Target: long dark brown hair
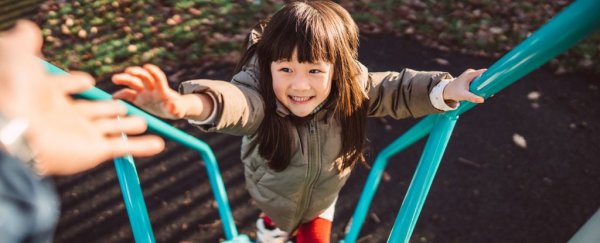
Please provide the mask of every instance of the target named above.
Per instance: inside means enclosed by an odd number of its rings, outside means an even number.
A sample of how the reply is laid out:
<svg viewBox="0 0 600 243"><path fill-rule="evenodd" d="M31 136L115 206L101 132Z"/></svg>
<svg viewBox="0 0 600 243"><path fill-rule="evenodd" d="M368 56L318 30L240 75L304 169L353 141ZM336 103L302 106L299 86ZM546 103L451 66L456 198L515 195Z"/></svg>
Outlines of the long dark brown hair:
<svg viewBox="0 0 600 243"><path fill-rule="evenodd" d="M320 61L326 61L333 64L333 79L332 87L327 108L331 108L336 119L342 127L342 143L340 153L341 161L337 160L336 167L341 171L354 166L357 161L364 162L363 150L365 141L366 107L367 98L363 92L358 80L360 69L357 61L358 55L358 28L348 12L337 4L331 1L295 1L287 4L270 18L261 22L257 28L263 30L258 42L248 48L237 67L236 72L256 54L258 58L259 75L261 94L265 104L265 111L264 118L258 131L259 154L269 161L269 167L276 171L281 171L289 165L294 146L290 127L297 125L288 117L282 117L276 113L277 105L277 99L273 90L272 78L270 69L272 61L285 60L291 60L294 50L297 50L297 57L299 62L314 63Z"/></svg>

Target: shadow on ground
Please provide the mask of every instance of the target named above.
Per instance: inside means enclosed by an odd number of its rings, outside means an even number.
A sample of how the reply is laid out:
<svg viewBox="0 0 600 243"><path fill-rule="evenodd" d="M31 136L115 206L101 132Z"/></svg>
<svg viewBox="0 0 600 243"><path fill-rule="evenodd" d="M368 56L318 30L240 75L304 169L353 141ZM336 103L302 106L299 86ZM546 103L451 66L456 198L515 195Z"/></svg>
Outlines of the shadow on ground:
<svg viewBox="0 0 600 243"><path fill-rule="evenodd" d="M413 235L412 242L566 242L576 231L600 206L600 168L598 161L600 142L600 79L582 74L559 76L543 69L534 72L461 117L456 127ZM203 163L197 153L169 142L165 152L152 158L135 160L157 242L216 242L223 238L223 232ZM89 172L56 180L62 198L62 214L54 242L134 242L112 163L107 163ZM405 67L421 70L445 70L456 76L468 67L481 68L489 66L493 60L428 49L413 41L385 36L370 36L362 38L360 59L372 71L400 70ZM425 142L421 142L392 158L385 178L376 194L370 213L361 232L361 242L385 242L410 181ZM215 152L226 187L236 223L242 233L254 236L254 223L258 213L244 187L243 168L239 159L240 138L218 134L203 134L181 121L171 123L207 142ZM344 227L352 214L368 172L366 168L360 167L354 171L338 202L333 232L333 240L342 239ZM374 118L369 121L370 161L383 148L415 123L415 119L397 121L387 118ZM175 81L201 77L228 79L232 67L227 66L198 73L193 67L178 73ZM525 149L512 142L514 133L523 136L528 144ZM98 87L110 92L117 88L103 81ZM527 99L532 90L542 95L536 100ZM445 65L435 58L448 60Z"/></svg>

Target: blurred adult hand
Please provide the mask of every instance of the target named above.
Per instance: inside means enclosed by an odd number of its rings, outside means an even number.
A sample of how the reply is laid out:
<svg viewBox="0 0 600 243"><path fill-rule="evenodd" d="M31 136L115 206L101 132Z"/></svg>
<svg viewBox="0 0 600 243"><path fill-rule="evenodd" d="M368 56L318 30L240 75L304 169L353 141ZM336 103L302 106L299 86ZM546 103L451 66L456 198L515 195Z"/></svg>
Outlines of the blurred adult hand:
<svg viewBox="0 0 600 243"><path fill-rule="evenodd" d="M40 56L42 37L40 30L35 24L27 21L20 21L12 30L0 34L0 112L9 118L25 118L29 123L27 138L33 151L36 152L37 169L44 174L53 175L63 175L76 173L90 169L111 158L130 154L134 156L151 156L164 150L164 142L160 137L153 135L132 136L125 140L121 137L121 132L133 135L143 133L147 126L143 118L126 116L126 108L117 101L94 101L74 100L69 96L93 87L94 79L86 73L74 72L69 75L59 76L49 75L36 55Z"/></svg>

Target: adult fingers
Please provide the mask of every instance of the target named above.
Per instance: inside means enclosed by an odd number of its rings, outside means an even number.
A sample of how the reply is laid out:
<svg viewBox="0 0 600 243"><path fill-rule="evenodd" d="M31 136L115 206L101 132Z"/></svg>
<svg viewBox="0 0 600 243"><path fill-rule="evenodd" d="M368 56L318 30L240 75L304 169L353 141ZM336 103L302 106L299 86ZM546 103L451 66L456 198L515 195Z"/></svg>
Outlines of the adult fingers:
<svg viewBox="0 0 600 243"><path fill-rule="evenodd" d="M155 88L155 82L156 82L150 73L145 69L137 66L132 66L134 67L130 67L126 68L125 73L138 77L142 82L147 89L152 90Z"/></svg>
<svg viewBox="0 0 600 243"><path fill-rule="evenodd" d="M135 103L136 98L139 92L132 89L125 88L116 92L112 95L113 99L120 99L128 101L131 103Z"/></svg>
<svg viewBox="0 0 600 243"><path fill-rule="evenodd" d="M170 88L168 84L168 80L165 74L158 66L151 64L146 64L142 67L152 76L155 81L156 87L161 93L164 98L167 94L168 90L170 90Z"/></svg>
<svg viewBox="0 0 600 243"><path fill-rule="evenodd" d="M3 81L2 83L15 84L22 86L32 85L41 82L37 79L31 80L32 77L36 77L42 73L42 64L33 56L40 52L42 43L41 38L41 33L38 27L30 21L18 21L16 25L11 30L4 32L0 32L0 69Z"/></svg>
<svg viewBox="0 0 600 243"><path fill-rule="evenodd" d="M54 85L58 86L61 90L69 94L75 94L83 92L93 87L95 83L94 78L90 75L86 73L82 72L71 72L70 75L53 76L52 80L53 78Z"/></svg>
<svg viewBox="0 0 600 243"><path fill-rule="evenodd" d="M115 84L120 85L124 85L129 87L140 92L144 91L144 85L142 81L139 77L125 73L119 73L121 74L116 74L112 76L112 82Z"/></svg>
<svg viewBox="0 0 600 243"><path fill-rule="evenodd" d="M127 140L124 140L120 137L115 137L109 139L112 157L121 157L126 155L130 155L138 157L145 157L155 155L159 153L164 150L165 144L163 139L155 135L145 135L143 136L128 137Z"/></svg>
<svg viewBox="0 0 600 243"><path fill-rule="evenodd" d="M12 29L2 34L0 37L2 39L1 43L3 50L7 54L11 55L17 53L28 55L39 55L42 45L42 35L40 30L37 25L30 21L24 20L19 20L16 24Z"/></svg>
<svg viewBox="0 0 600 243"><path fill-rule="evenodd" d="M125 116L127 112L126 106L117 101L96 101L78 100L74 102L75 107L79 113L89 118L94 120L104 118L115 118L118 116Z"/></svg>
<svg viewBox="0 0 600 243"><path fill-rule="evenodd" d="M140 134L146 131L147 127L147 124L143 118L134 116L128 116L130 117L125 117L105 119L98 119L95 123L98 129L108 136L119 136L123 133L133 135Z"/></svg>

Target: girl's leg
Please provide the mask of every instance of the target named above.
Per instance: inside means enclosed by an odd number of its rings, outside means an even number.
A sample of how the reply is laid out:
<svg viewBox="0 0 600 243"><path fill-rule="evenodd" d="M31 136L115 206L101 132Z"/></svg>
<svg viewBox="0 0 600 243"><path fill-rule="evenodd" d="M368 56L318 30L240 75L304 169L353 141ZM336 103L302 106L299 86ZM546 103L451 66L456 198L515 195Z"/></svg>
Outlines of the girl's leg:
<svg viewBox="0 0 600 243"><path fill-rule="evenodd" d="M296 237L296 243L329 243L330 241L331 235L332 221L319 217L317 217L311 221L300 225L297 232Z"/></svg>
<svg viewBox="0 0 600 243"><path fill-rule="evenodd" d="M320 242L328 243L330 242L332 223L334 215L337 197L332 204L322 213L316 218L309 222L300 225L297 231L296 237L297 243L310 243L315 242L322 243Z"/></svg>

